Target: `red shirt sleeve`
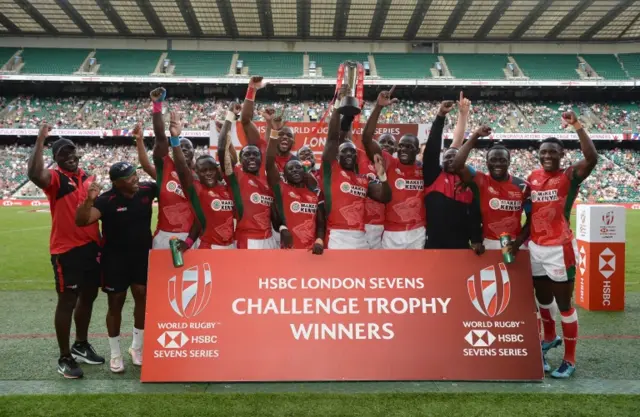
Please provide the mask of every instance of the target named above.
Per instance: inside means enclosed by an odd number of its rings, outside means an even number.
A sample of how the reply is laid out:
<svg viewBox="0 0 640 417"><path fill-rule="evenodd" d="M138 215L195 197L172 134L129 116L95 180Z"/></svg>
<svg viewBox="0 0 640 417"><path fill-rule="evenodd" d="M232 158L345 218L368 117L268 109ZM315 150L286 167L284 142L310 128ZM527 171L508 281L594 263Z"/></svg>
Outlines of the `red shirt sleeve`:
<svg viewBox="0 0 640 417"><path fill-rule="evenodd" d="M485 175L483 172L477 171L473 177L473 181L480 189L485 183L485 179L486 181Z"/></svg>
<svg viewBox="0 0 640 417"><path fill-rule="evenodd" d="M390 169L394 169L397 161L394 157L385 150L382 151L382 156L384 160L387 173Z"/></svg>
<svg viewBox="0 0 640 417"><path fill-rule="evenodd" d="M43 189L44 193L50 198L51 198L56 195L57 192L60 186L60 182L59 177L55 169L48 169L49 173L50 173L51 179L50 183L47 187Z"/></svg>

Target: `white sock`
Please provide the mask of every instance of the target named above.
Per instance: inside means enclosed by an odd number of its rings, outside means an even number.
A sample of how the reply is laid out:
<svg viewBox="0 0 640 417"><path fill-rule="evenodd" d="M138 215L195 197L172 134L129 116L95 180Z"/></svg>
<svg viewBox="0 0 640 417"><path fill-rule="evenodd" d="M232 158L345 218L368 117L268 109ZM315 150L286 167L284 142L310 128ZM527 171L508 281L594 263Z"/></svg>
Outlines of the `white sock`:
<svg viewBox="0 0 640 417"><path fill-rule="evenodd" d="M133 339L131 347L134 349L139 350L142 348L143 343L143 339L144 329L138 329L134 327L133 330Z"/></svg>
<svg viewBox="0 0 640 417"><path fill-rule="evenodd" d="M122 356L121 354L120 347L120 336L115 336L117 337L109 337L109 342L111 353L111 358Z"/></svg>

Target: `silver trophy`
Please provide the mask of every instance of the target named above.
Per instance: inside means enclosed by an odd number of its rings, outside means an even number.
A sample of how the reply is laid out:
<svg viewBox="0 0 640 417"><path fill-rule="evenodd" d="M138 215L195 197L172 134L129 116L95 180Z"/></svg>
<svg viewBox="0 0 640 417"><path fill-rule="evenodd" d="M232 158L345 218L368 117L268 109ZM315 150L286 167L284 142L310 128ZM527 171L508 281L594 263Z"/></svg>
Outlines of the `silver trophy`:
<svg viewBox="0 0 640 417"><path fill-rule="evenodd" d="M353 61L346 61L344 64L344 74L342 87L338 95L339 102L338 113L344 116L349 116L353 117L361 113L358 99L356 97L356 90L358 82L358 63Z"/></svg>

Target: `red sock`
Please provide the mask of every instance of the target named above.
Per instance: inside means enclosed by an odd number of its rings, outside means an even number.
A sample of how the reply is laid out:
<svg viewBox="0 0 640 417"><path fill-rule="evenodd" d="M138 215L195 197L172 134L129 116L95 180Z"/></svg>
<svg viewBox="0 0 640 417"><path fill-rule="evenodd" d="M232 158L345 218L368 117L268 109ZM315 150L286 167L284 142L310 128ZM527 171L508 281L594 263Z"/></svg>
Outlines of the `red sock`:
<svg viewBox="0 0 640 417"><path fill-rule="evenodd" d="M569 311L561 312L562 329L565 348L564 360L574 365L576 361L575 357L578 334L578 318L576 309L572 307Z"/></svg>
<svg viewBox="0 0 640 417"><path fill-rule="evenodd" d="M538 337L542 340L541 334L542 328L542 322L540 313L539 310L536 314L537 319L537 323Z"/></svg>
<svg viewBox="0 0 640 417"><path fill-rule="evenodd" d="M543 340L547 342L553 341L557 337L556 330L556 324L554 318L554 307L553 303L549 305L540 305L539 308L541 318L544 332Z"/></svg>

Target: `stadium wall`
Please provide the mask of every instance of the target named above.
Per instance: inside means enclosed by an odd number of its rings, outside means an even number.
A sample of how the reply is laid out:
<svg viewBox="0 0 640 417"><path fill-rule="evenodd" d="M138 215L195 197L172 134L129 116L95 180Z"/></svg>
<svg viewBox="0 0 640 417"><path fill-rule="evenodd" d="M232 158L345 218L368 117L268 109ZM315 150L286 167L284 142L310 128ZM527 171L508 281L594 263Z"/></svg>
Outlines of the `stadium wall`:
<svg viewBox="0 0 640 417"><path fill-rule="evenodd" d="M335 52L410 53L414 44L405 42L346 42L268 41L216 40L202 40L172 39L171 50L194 50L211 51L215 50L232 51L246 51L253 50L279 52ZM444 42L438 44L439 53L538 53L549 54L586 53L603 54L640 52L640 43L507 43L466 43ZM8 47L71 48L167 50L169 46L169 39L108 38L5 37L1 37L0 46Z"/></svg>

